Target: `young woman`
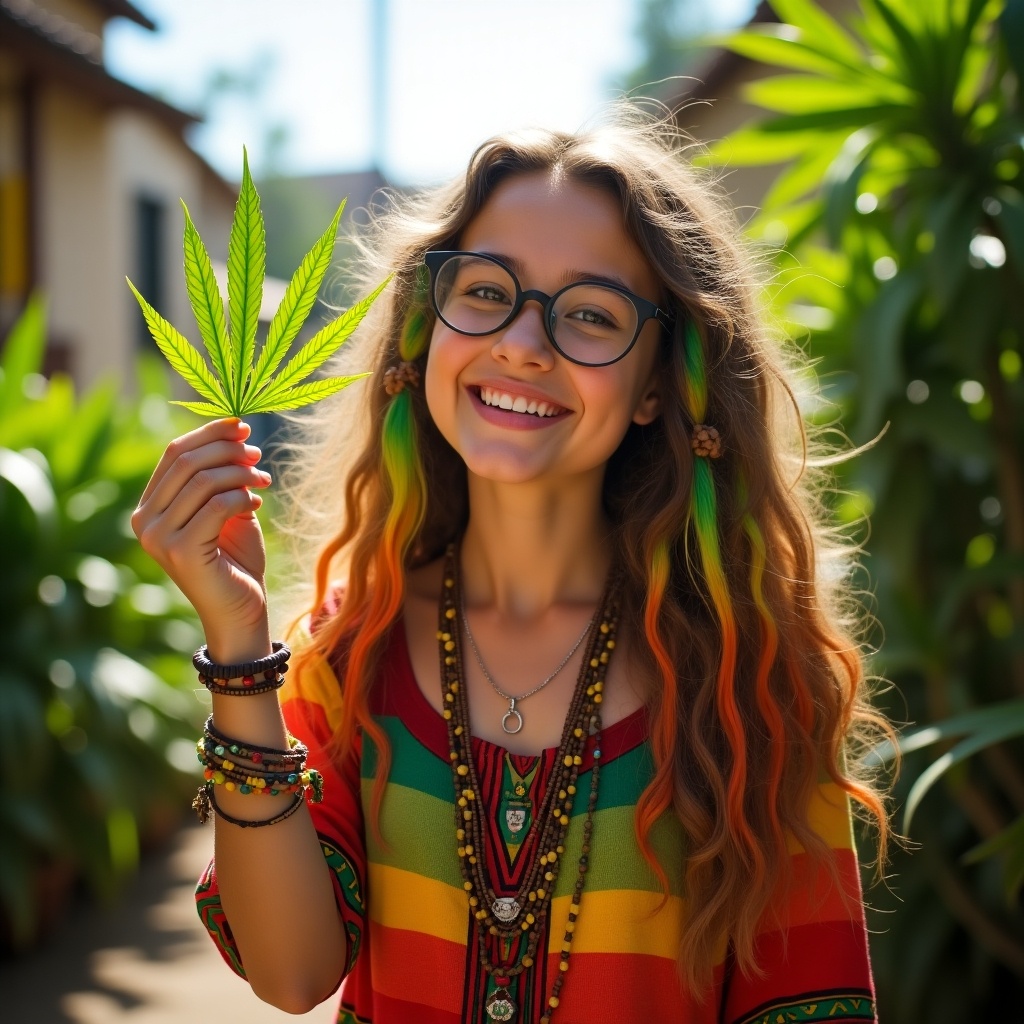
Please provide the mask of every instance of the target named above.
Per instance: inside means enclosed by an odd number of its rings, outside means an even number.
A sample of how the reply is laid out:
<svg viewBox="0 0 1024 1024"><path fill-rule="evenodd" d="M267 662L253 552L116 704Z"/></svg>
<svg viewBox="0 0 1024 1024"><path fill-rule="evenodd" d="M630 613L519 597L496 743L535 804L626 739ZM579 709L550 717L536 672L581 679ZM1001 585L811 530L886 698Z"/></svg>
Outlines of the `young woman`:
<svg viewBox="0 0 1024 1024"><path fill-rule="evenodd" d="M685 162L672 134L634 113L611 124L577 136L537 131L492 139L475 153L463 180L398 207L377 223L367 275L395 274L363 341L374 353L361 414L343 404L306 419L291 499L319 540L307 621L279 700L283 657L271 644L256 492L268 483L244 423L221 419L172 442L156 470L133 520L141 541L193 601L207 634L197 662L215 696L201 754L207 766L203 800L217 818L214 862L198 886L199 912L224 956L262 998L294 1013L310 1009L342 984L340 1022L617 1022L874 1021L873 996L849 797L888 835L884 805L852 754L884 721L866 706L857 607L843 596L852 552L827 528L794 389L799 363L766 338L735 228ZM323 775L323 801L304 801L314 767Z"/></svg>

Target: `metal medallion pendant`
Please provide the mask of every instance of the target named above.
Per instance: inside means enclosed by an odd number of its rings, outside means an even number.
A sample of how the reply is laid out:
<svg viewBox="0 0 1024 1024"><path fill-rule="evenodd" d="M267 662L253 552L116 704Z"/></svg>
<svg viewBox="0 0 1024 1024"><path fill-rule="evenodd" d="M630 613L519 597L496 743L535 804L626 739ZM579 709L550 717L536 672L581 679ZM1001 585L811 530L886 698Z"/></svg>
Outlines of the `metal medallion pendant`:
<svg viewBox="0 0 1024 1024"><path fill-rule="evenodd" d="M491 908L493 915L503 924L507 924L515 920L519 915L521 911L521 907L515 898L509 897L502 897L494 899Z"/></svg>
<svg viewBox="0 0 1024 1024"><path fill-rule="evenodd" d="M506 988L498 988L489 998L485 1007L486 1012L493 1021L510 1021L515 1014L516 1008Z"/></svg>
<svg viewBox="0 0 1024 1024"><path fill-rule="evenodd" d="M523 727L523 718L520 712L516 708L516 698L507 698L509 701L509 707L501 719L501 726L504 732L509 735L514 735L521 731Z"/></svg>

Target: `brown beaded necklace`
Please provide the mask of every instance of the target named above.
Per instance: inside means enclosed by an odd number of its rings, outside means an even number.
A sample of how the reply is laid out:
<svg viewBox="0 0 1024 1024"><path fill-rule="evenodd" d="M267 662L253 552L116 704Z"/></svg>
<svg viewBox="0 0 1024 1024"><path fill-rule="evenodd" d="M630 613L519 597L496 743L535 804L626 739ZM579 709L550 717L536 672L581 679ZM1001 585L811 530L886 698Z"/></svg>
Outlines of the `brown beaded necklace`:
<svg viewBox="0 0 1024 1024"><path fill-rule="evenodd" d="M509 1021L517 1010L507 989L513 978L533 966L565 848L564 842L574 804L577 780L589 736L594 735L592 778L577 874L561 949L559 969L540 1024L549 1024L563 985L589 862L594 810L597 802L601 748L601 707L607 666L614 648L618 614L618 591L611 579L603 597L596 628L591 630L577 683L565 722L556 762L528 835L537 835L537 859L528 870L516 897L497 897L488 882L484 862L485 839L481 790L472 755L468 698L464 682L461 635L456 619L462 606L456 545L447 548L439 612L438 641L444 707L456 804L456 832L459 860L470 910L477 920L481 967L496 983L484 1009L492 1020ZM484 933L508 939L524 932L526 948L516 963L500 964L492 962Z"/></svg>

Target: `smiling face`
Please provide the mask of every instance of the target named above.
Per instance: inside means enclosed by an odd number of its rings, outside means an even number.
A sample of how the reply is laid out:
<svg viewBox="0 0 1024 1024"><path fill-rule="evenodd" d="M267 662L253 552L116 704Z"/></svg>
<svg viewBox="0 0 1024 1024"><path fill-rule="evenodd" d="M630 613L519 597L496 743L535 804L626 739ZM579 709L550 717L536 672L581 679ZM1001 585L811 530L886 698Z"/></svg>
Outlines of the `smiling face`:
<svg viewBox="0 0 1024 1024"><path fill-rule="evenodd" d="M648 423L658 415L660 404L655 368L661 326L648 320L632 350L621 361L602 367L580 366L560 356L547 339L539 303L527 302L514 321L494 334L478 337L459 334L439 321L435 324L427 362L425 388L428 407L441 433L463 458L471 474L497 482L514 483L602 473L631 422ZM495 255L514 270L522 287L552 294L577 280L608 280L654 302L661 291L656 275L626 230L618 199L603 190L540 172L518 175L500 183L458 242L462 250Z"/></svg>

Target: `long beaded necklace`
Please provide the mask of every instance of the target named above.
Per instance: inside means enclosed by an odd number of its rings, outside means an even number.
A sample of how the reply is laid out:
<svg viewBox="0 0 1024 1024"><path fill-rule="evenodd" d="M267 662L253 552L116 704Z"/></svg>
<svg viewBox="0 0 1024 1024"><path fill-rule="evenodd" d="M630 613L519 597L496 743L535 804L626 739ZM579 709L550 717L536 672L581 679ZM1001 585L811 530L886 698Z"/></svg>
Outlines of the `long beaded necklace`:
<svg viewBox="0 0 1024 1024"><path fill-rule="evenodd" d="M485 839L481 790L472 754L468 697L464 682L460 629L456 620L462 603L455 544L447 548L439 613L438 638L443 699L456 804L456 832L459 860L470 909L478 923L479 959L482 969L493 978L496 987L484 1009L494 1021L510 1021L517 1009L508 990L513 978L534 965L565 847L564 842L573 809L577 780L589 736L594 735L593 766L576 881L569 910L557 975L540 1024L550 1024L569 965L569 955L589 863L594 810L597 802L601 751L601 707L607 666L614 648L618 614L618 588L610 581L589 638L576 687L566 719L555 765L529 832L537 835L537 860L530 866L516 897L498 897L488 882L484 862ZM519 933L525 937L525 952L513 963L492 963L486 935L512 939Z"/></svg>

